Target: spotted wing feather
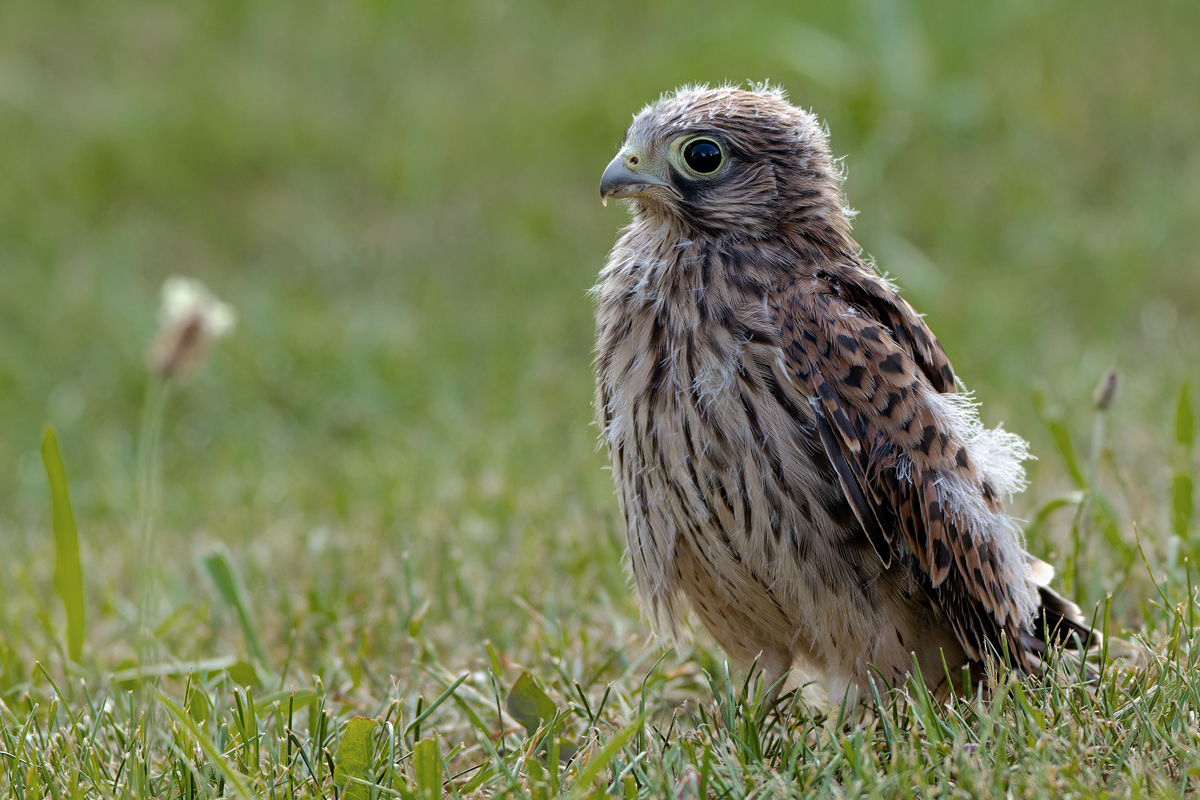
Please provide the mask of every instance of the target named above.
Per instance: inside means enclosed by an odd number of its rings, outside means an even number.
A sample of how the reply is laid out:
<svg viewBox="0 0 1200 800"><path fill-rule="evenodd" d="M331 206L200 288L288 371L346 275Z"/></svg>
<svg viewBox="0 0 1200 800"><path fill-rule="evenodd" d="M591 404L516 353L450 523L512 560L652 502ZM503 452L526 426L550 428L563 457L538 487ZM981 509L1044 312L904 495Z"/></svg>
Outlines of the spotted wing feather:
<svg viewBox="0 0 1200 800"><path fill-rule="evenodd" d="M976 488L987 507L1000 514L999 499L972 462L963 433L954 429L929 401L931 394L957 392L954 374L943 351L922 320L884 281L860 273L852 275L821 274L776 288L770 307L781 332L788 374L812 400L819 435L854 514L886 567L907 552L925 575L964 650L979 661L989 646L1000 652L1003 631L1018 665L1029 668L1020 640L1026 624L1004 580L1003 552L945 508L939 482L951 475Z"/></svg>

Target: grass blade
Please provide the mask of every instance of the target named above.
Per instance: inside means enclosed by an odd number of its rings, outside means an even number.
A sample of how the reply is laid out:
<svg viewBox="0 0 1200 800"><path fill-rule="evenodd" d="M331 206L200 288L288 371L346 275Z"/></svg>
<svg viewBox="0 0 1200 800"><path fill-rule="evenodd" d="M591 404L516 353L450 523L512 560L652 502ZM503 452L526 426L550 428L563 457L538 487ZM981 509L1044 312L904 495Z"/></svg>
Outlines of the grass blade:
<svg viewBox="0 0 1200 800"><path fill-rule="evenodd" d="M430 705L410 723L404 732L405 736L418 728L420 724L430 716L446 699L450 697L461 684L469 677L470 673L465 673L452 684Z"/></svg>
<svg viewBox="0 0 1200 800"><path fill-rule="evenodd" d="M344 786L342 797L346 800L367 800L369 793L369 786L352 782L352 778L369 779L373 750L373 734L377 724L376 720L357 715L347 722L337 751L334 781L339 786Z"/></svg>
<svg viewBox="0 0 1200 800"><path fill-rule="evenodd" d="M1172 490L1172 500L1173 526L1175 535L1184 541L1188 540L1188 532L1194 511L1193 502L1194 489L1191 477L1185 474L1176 474L1173 479Z"/></svg>
<svg viewBox="0 0 1200 800"><path fill-rule="evenodd" d="M640 716L614 736L595 756L588 760L579 772L571 794L572 800L578 800L589 794L589 790L593 782L602 771L637 732L641 730L645 720L645 716Z"/></svg>
<svg viewBox="0 0 1200 800"><path fill-rule="evenodd" d="M205 733L195 722L188 713L181 708L169 697L161 692L157 692L158 699L181 726L187 730L209 759L212 764L230 785L238 796L249 800L253 796L243 779L245 777L231 766L222 753Z"/></svg>
<svg viewBox="0 0 1200 800"><path fill-rule="evenodd" d="M1175 435L1176 441L1190 452L1194 442L1194 419L1189 400L1189 388L1186 383L1181 389L1176 412L1175 423Z"/></svg>
<svg viewBox="0 0 1200 800"><path fill-rule="evenodd" d="M413 753L413 767L420 798L424 800L440 797L442 793L442 764L437 742L433 739L425 739L415 745Z"/></svg>
<svg viewBox="0 0 1200 800"><path fill-rule="evenodd" d="M1069 431L1062 423L1055 421L1049 421L1048 426L1072 479L1080 489L1085 489L1088 485L1081 469Z"/></svg>
<svg viewBox="0 0 1200 800"><path fill-rule="evenodd" d="M524 726L529 736L533 735L543 721L553 718L557 712L555 704L537 684L535 680L527 671L523 671L520 677L513 686L505 702L506 711Z"/></svg>
<svg viewBox="0 0 1200 800"><path fill-rule="evenodd" d="M210 554L202 558L202 564L222 600L236 611L251 655L259 664L266 665L267 661L264 650L251 617L246 590L240 575L233 565L231 555L225 546L218 543Z"/></svg>
<svg viewBox="0 0 1200 800"><path fill-rule="evenodd" d="M54 585L64 604L66 613L68 655L73 662L80 663L85 635L85 608L81 562L77 529L70 500L66 475L54 428L46 425L41 451L51 491L53 528L56 554Z"/></svg>

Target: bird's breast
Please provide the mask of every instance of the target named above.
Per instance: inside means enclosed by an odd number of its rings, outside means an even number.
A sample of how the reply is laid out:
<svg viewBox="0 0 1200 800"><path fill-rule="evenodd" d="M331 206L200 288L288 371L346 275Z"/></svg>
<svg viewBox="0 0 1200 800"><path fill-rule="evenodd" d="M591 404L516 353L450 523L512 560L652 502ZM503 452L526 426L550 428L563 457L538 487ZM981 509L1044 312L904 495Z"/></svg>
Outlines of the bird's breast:
<svg viewBox="0 0 1200 800"><path fill-rule="evenodd" d="M765 295L745 294L730 286L676 286L654 294L626 285L603 287L598 312L597 405L627 523L636 574L650 576L650 583L670 582L669 567L680 540L727 557L745 569L761 573L775 573L785 552L793 562L805 560L819 527L829 527L829 507L844 505L833 474L817 441L808 399L787 379L777 334L767 315Z"/></svg>

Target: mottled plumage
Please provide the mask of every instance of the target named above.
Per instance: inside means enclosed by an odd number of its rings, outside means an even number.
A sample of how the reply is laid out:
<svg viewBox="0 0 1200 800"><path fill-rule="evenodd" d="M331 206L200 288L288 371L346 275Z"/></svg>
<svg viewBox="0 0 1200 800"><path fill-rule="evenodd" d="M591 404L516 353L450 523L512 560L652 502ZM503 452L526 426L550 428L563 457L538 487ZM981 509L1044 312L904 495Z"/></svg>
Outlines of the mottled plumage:
<svg viewBox="0 0 1200 800"><path fill-rule="evenodd" d="M1089 637L1077 608L1046 588L1054 570L1023 551L1019 526L1004 511L1001 498L1023 487L1024 442L1011 433L982 428L970 397L960 392L947 356L922 319L863 259L853 238L826 134L813 116L788 104L778 90L685 89L639 112L602 180L601 196L632 199L633 222L621 234L598 285L597 407L625 520L633 571L647 614L658 631L674 637L683 632L687 598L698 619L742 670L757 662L772 685L789 671L824 682L833 697L863 689L870 668L890 682L902 679L917 661L928 683L938 683L998 652L1024 670L1038 669L1047 638Z"/></svg>

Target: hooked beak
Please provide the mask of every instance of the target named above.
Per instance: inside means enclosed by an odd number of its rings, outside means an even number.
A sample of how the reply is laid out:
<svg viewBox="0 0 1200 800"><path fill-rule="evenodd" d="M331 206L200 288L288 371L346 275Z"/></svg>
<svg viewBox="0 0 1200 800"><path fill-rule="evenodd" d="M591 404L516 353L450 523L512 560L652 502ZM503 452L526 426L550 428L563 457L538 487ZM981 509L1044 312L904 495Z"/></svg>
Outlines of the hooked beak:
<svg viewBox="0 0 1200 800"><path fill-rule="evenodd" d="M636 155L621 152L607 166L602 176L600 187L600 194L602 202L606 207L608 198L618 198L640 197L655 192L664 192L679 197L679 192L667 182L655 175L649 173Z"/></svg>

